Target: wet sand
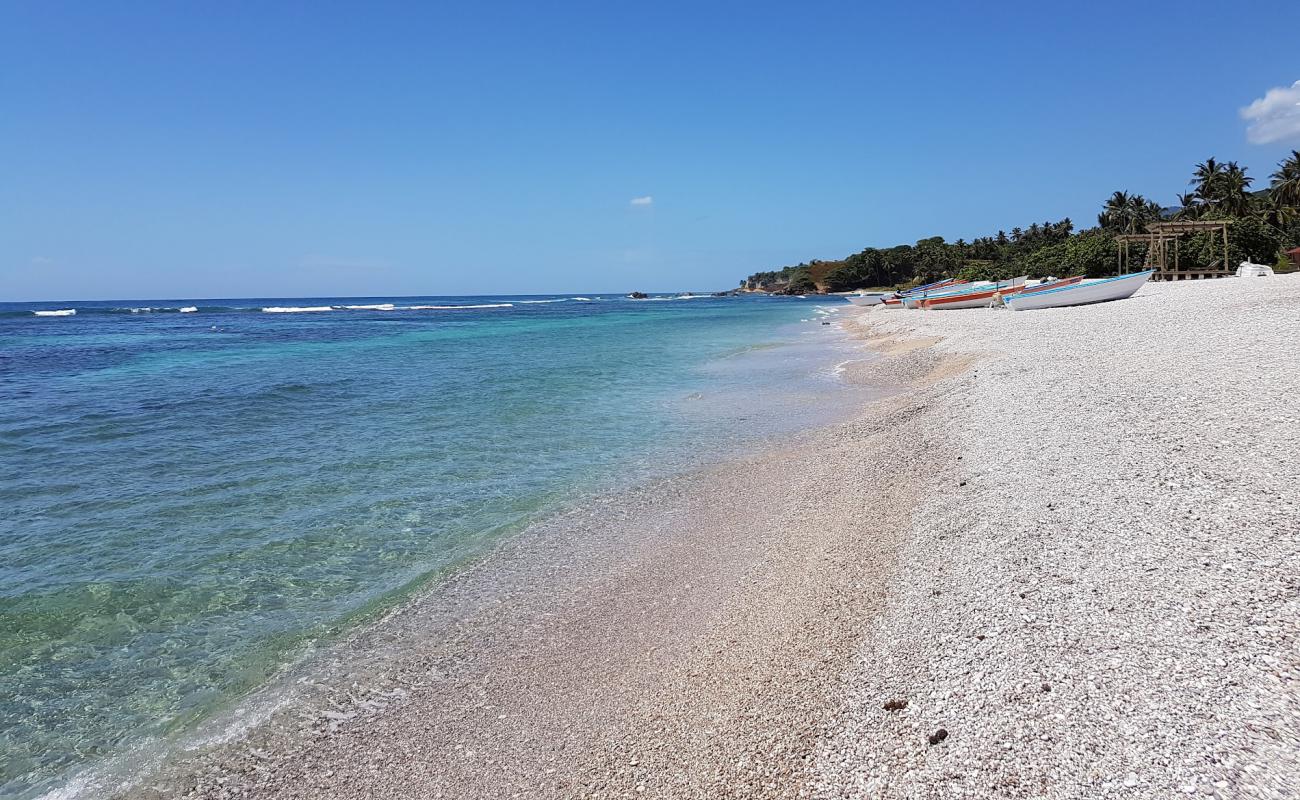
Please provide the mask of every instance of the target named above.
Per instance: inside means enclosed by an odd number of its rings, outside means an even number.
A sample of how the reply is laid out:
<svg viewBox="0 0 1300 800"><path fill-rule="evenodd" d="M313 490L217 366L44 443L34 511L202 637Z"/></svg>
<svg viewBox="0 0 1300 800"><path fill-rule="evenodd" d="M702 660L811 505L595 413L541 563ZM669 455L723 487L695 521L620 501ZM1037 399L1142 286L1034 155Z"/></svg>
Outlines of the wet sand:
<svg viewBox="0 0 1300 800"><path fill-rule="evenodd" d="M441 586L340 645L297 698L244 738L189 760L131 796L379 797L798 796L811 779L810 757L839 709L841 678L864 631L887 599L896 551L919 488L953 461L922 394L906 393L869 404L854 421L794 435L777 448L609 498L535 528ZM895 356L844 364L847 381L865 383L899 380ZM909 357L911 383L946 376L945 360Z"/></svg>

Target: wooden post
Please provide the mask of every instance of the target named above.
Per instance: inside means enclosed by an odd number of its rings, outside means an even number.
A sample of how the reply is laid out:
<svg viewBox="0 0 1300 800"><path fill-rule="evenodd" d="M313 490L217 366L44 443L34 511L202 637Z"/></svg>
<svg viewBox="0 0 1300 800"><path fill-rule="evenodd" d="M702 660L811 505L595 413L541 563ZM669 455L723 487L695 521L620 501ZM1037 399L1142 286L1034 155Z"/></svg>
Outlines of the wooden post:
<svg viewBox="0 0 1300 800"><path fill-rule="evenodd" d="M1227 224L1222 225L1223 239L1223 255L1224 271L1231 273L1228 258L1228 233Z"/></svg>

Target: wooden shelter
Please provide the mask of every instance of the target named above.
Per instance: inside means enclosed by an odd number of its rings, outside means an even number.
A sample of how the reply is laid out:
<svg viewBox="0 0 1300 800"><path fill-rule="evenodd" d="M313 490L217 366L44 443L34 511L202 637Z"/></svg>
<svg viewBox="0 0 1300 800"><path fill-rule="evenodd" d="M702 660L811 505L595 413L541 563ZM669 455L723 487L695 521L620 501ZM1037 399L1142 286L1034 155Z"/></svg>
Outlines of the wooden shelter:
<svg viewBox="0 0 1300 800"><path fill-rule="evenodd" d="M1286 255L1296 269L1300 269L1300 246L1286 251Z"/></svg>
<svg viewBox="0 0 1300 800"><path fill-rule="evenodd" d="M1129 271L1130 246L1135 243L1147 244L1146 267L1155 269L1152 280L1177 280L1224 277L1234 274L1228 263L1228 230L1229 220L1197 220L1193 221L1174 221L1154 223L1148 225L1145 233L1117 235L1119 270L1121 274ZM1220 234L1223 248L1222 260L1205 268L1181 270L1179 258L1179 243L1181 235L1203 233Z"/></svg>

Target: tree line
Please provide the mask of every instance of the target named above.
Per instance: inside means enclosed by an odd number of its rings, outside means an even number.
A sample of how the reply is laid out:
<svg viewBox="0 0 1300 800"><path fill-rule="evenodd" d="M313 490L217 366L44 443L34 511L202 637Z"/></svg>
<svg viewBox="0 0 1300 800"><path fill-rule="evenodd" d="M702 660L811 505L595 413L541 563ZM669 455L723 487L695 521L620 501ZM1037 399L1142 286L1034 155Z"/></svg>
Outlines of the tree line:
<svg viewBox="0 0 1300 800"><path fill-rule="evenodd" d="M1144 232L1149 223L1165 220L1229 220L1228 269L1246 260L1289 268L1285 250L1300 246L1300 149L1280 161L1266 188L1252 190L1254 180L1240 164L1210 158L1196 165L1186 192L1178 196L1179 205L1168 209L1140 195L1117 190L1106 201L1094 227L1076 231L1070 218L1033 224L966 241L962 238L950 243L938 236L888 248L869 247L836 261L817 260L756 273L741 281L742 288L798 294L920 284L951 277L969 280L1005 279L1023 274L1036 278L1081 274L1094 278L1114 274L1117 264L1117 235ZM1210 232L1185 235L1180 242L1180 264L1189 269L1207 269L1222 259L1222 240ZM1146 255L1140 244L1129 251L1136 260Z"/></svg>

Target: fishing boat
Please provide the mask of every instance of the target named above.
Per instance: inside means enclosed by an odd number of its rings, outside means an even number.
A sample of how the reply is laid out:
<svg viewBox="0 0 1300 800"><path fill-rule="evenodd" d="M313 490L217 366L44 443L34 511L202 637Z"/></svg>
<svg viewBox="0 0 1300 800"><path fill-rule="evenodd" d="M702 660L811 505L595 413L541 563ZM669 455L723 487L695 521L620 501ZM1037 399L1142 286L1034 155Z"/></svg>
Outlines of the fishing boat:
<svg viewBox="0 0 1300 800"><path fill-rule="evenodd" d="M1072 285L1080 282L1084 280L1084 276L1080 275L1065 278L1055 279L1047 279L1034 286L1028 286L1020 293L1033 293L1048 289L1057 288L1063 285Z"/></svg>
<svg viewBox="0 0 1300 800"><path fill-rule="evenodd" d="M861 292L854 295L848 295L845 299L854 306L867 307L882 303L886 297L892 294L888 292Z"/></svg>
<svg viewBox="0 0 1300 800"><path fill-rule="evenodd" d="M950 278L916 287L899 292L900 295L907 296L922 294L958 284L960 282L955 278Z"/></svg>
<svg viewBox="0 0 1300 800"><path fill-rule="evenodd" d="M902 303L905 308L912 309L920 308L924 300L933 297L954 295L977 290L995 285L990 281L972 282L959 282L955 281L920 293L907 295L902 298Z"/></svg>
<svg viewBox="0 0 1300 800"><path fill-rule="evenodd" d="M1032 294L1039 292L1079 283L1083 280L1083 276L1073 276L1067 278L1046 280L1038 284L1031 286L1026 286L1018 295Z"/></svg>
<svg viewBox="0 0 1300 800"><path fill-rule="evenodd" d="M966 285L955 278L951 278L884 295L880 303L889 308L915 307L914 302L930 293L938 291L946 291L959 286Z"/></svg>
<svg viewBox="0 0 1300 800"><path fill-rule="evenodd" d="M1027 310L1092 304L1128 298L1146 283L1155 270L1146 270L1141 272L1100 280L1073 284L1005 298L1004 305L1013 310Z"/></svg>
<svg viewBox="0 0 1300 800"><path fill-rule="evenodd" d="M1028 276L1020 276L1009 281L1000 281L988 286L977 287L954 293L931 296L921 300L918 307L929 310L946 310L968 308L982 308L991 306L997 298L1021 292L1024 288Z"/></svg>

